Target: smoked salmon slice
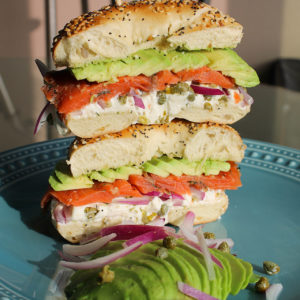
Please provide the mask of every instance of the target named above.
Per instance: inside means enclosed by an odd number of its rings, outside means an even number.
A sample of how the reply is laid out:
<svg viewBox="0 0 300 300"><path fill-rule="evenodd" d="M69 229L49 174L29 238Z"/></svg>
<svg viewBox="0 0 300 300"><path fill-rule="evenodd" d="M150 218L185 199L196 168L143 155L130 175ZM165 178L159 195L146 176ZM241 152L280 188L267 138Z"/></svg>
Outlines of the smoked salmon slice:
<svg viewBox="0 0 300 300"><path fill-rule="evenodd" d="M50 188L43 197L41 203L41 207L45 207L51 196L67 206L79 206L97 202L104 203L110 203L114 198L121 197L141 197L146 194L156 191L169 194L174 193L180 195L191 194L190 186L200 189L207 187L213 189L236 189L241 186L240 173L236 164L230 161L231 169L227 172L221 172L217 175L211 175L207 176L203 175L199 176L194 176L184 175L180 176L170 175L165 178L154 174L146 173L142 175L130 175L128 180L117 179L113 183L95 182L92 188L70 190L64 191L55 191Z"/></svg>
<svg viewBox="0 0 300 300"><path fill-rule="evenodd" d="M84 80L77 81L67 69L60 71L53 71L46 74L44 78L45 84L42 89L48 101L54 104L60 114L64 115L80 109L89 103L101 100L105 102L118 95L126 95L133 89L148 92L154 89L159 91L165 89L168 84L175 84L182 81L196 81L200 83L208 83L216 84L224 88L231 88L235 85L232 79L221 74L221 72L215 71L207 67L203 67L196 69L184 70L176 73L166 70L161 71L150 77L144 75L119 77L117 81L112 83L106 82L97 83Z"/></svg>

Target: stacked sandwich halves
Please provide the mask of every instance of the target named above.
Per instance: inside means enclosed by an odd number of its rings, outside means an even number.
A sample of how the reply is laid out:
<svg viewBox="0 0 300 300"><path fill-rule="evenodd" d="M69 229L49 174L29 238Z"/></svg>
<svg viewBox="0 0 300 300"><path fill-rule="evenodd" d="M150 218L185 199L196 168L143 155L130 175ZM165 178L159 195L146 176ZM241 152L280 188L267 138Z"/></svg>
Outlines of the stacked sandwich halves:
<svg viewBox="0 0 300 300"><path fill-rule="evenodd" d="M257 85L259 81L255 71L232 50L242 39L242 26L216 9L197 1L162 0L133 2L116 7L108 6L97 11L82 15L68 23L54 40L53 57L57 66L67 66L64 70L46 73L43 90L48 100L55 105L64 123L77 137L70 147L68 160L57 165L49 180L51 187L42 202L42 207L50 200L53 220L61 236L74 243L106 226L129 222L140 224L159 222L179 224L187 211L195 211L197 223L206 223L214 220L224 213L228 205L228 198L223 190L241 187L239 171L236 164L242 160L245 148L238 133L227 125L236 122L249 112L252 101L245 88Z"/></svg>

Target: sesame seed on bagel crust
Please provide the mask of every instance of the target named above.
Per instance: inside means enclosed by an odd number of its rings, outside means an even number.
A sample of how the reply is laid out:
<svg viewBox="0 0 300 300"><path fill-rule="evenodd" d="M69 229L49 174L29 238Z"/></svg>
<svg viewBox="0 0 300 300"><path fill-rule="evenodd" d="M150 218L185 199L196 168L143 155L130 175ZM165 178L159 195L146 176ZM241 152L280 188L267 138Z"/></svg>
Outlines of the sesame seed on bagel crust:
<svg viewBox="0 0 300 300"><path fill-rule="evenodd" d="M133 125L117 133L106 134L97 138L82 139L77 137L72 144L69 151L69 163L73 176L79 176L82 174L87 174L94 170L101 170L107 168L116 168L126 165L140 165L154 157L159 157L166 154L170 157L184 157L192 161L195 161L209 158L217 160L240 162L243 158L245 146L242 141L238 133L232 128L226 125L221 125L213 123L198 123L176 120L168 124L148 125Z"/></svg>
<svg viewBox="0 0 300 300"><path fill-rule="evenodd" d="M240 41L242 37L242 26L233 19L214 8L201 2L192 0L155 0L151 1L137 1L125 3L120 6L107 6L97 11L87 13L70 21L59 33L54 39L52 51L54 60L57 66L77 67L92 62L109 58L118 59L129 55L141 49L156 48L161 50L182 47L189 50L213 48L234 48Z"/></svg>

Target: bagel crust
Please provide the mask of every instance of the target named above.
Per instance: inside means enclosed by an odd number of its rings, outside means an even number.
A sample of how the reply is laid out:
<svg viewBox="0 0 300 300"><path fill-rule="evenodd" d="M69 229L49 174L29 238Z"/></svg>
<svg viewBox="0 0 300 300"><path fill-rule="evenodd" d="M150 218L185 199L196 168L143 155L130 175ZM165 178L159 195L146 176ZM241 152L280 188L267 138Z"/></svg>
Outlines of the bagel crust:
<svg viewBox="0 0 300 300"><path fill-rule="evenodd" d="M162 50L180 47L189 50L216 48L235 48L242 38L242 26L229 16L210 6L199 1L189 0L154 0L152 1L136 1L125 3L120 6L107 6L97 11L91 12L74 19L64 27L54 39L52 51L54 60L57 66L79 67L91 62L109 58L118 59L125 57L142 49L155 48Z"/></svg>
<svg viewBox="0 0 300 300"><path fill-rule="evenodd" d="M237 132L229 126L212 123L195 123L177 120L168 124L158 125L133 125L126 129L116 133L106 134L97 138L83 139L77 138L70 147L68 164L74 177L87 174L94 170L101 170L107 168L117 168L124 165L140 165L154 157L159 157L166 154L170 157L184 157L191 161L195 161L209 158L217 160L239 162L243 159L245 146Z"/></svg>

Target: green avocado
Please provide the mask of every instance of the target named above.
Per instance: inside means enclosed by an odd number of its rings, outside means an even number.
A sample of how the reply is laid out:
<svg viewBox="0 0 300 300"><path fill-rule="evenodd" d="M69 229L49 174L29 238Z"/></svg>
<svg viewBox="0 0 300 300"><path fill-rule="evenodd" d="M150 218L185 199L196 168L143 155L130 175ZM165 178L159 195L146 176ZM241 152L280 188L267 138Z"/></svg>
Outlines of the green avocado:
<svg viewBox="0 0 300 300"><path fill-rule="evenodd" d="M160 258L155 255L157 249L163 245L161 240L144 245L137 250L124 257L117 260L109 265L110 270L114 272L115 276L112 282L101 283L99 280L99 273L102 269L84 270L77 271L70 277L70 282L65 290L66 296L70 299L76 299L80 300L91 299L102 299L113 300L126 299L175 300L190 299L182 294L177 288L177 282L182 281L202 291L219 299L226 299L230 293L234 295L238 293L242 287L244 289L253 277L253 270L250 264L237 258L230 254L222 252L216 249L210 249L211 253L222 263L223 269L214 264L216 278L213 280L209 280L203 256L200 252L187 246L183 241L177 239L177 246L173 249L167 249L168 255L165 259ZM111 242L99 250L92 258L101 257L122 249L122 241Z"/></svg>
<svg viewBox="0 0 300 300"><path fill-rule="evenodd" d="M147 161L149 162L145 162L142 167L144 171L150 173L155 174L162 177L167 177L170 173L162 168L158 166L153 163L151 162L153 161Z"/></svg>
<svg viewBox="0 0 300 300"><path fill-rule="evenodd" d="M91 63L83 67L73 68L71 69L77 80L86 79L91 82L95 81L99 82L115 80L118 77L127 75L132 76L136 76L142 74L150 76L162 70L173 70L177 72L184 69L197 68L201 67L209 63L209 61L205 55L201 51L191 52L181 52L174 50L164 52L153 49L147 49L145 50L141 50L125 58L118 60L113 60L109 59Z"/></svg>
<svg viewBox="0 0 300 300"><path fill-rule="evenodd" d="M64 162L66 161L59 161L57 164L53 173L49 178L49 182L53 189L57 191L68 190L84 188L89 188L93 186L93 181L86 176L87 175L82 175L77 177L73 177L70 170L69 166Z"/></svg>
<svg viewBox="0 0 300 300"><path fill-rule="evenodd" d="M144 172L152 173L162 177L166 177L172 174L176 176L180 176L183 174L194 176L205 174L206 175L218 175L221 170L226 172L230 170L230 164L227 162L212 160L209 159L204 162L200 161L191 162L184 158L169 158L166 156L161 156L163 157L153 159L144 163L141 167L123 166L116 169L104 169L100 171L93 171L87 175L82 175L78 177L72 177L69 166L68 166L65 161L61 161L57 164L53 174L49 177L49 182L52 188L57 191L69 190L74 189L89 188L93 186L93 180L104 182L113 182L117 179L121 179L128 180L129 176L133 174L141 175Z"/></svg>
<svg viewBox="0 0 300 300"><path fill-rule="evenodd" d="M197 68L207 66L216 71L220 71L225 75L229 76L235 79L236 84L245 87L251 87L259 84L259 80L255 70L248 65L237 53L230 49L203 50L195 51L184 51L170 50L165 52L154 49L141 50L125 58L117 60L108 59L90 63L85 66L70 69L77 80L85 79L91 82L115 81L117 77L128 75L129 76L136 76L142 74L150 76L162 70L170 70L176 72L186 69Z"/></svg>
<svg viewBox="0 0 300 300"><path fill-rule="evenodd" d="M220 50L207 51L206 55L210 62L208 65L211 69L222 72L222 74L229 76L235 79L235 83L240 86L245 87L251 87L255 86L259 84L259 79L255 70L248 65L236 52L230 49L223 50L219 49Z"/></svg>

